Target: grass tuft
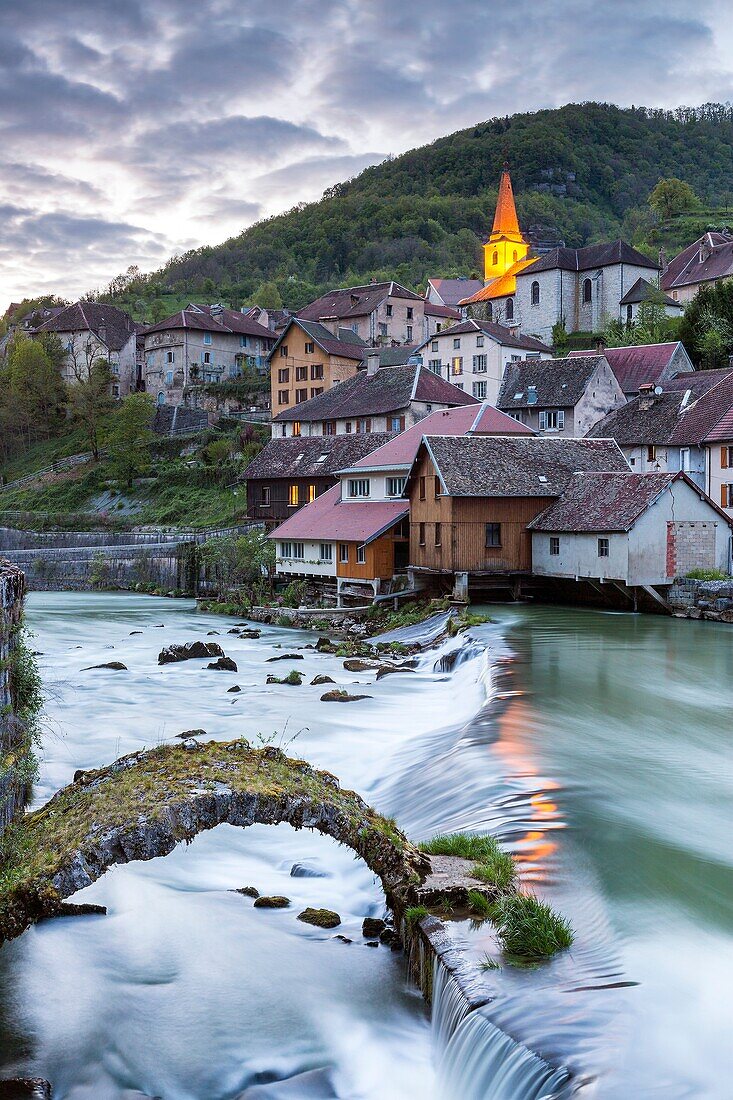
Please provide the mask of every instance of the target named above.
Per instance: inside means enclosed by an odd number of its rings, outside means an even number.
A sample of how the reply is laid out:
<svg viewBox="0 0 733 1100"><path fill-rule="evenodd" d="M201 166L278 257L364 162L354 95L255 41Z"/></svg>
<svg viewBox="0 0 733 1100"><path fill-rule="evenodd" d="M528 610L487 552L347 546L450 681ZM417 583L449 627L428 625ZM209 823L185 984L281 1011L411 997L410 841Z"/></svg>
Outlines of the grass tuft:
<svg viewBox="0 0 733 1100"><path fill-rule="evenodd" d="M418 922L428 915L429 911L423 904L406 908L404 915L404 920L409 927Z"/></svg>
<svg viewBox="0 0 733 1100"><path fill-rule="evenodd" d="M484 894L477 890L469 890L467 895L469 907L473 913L483 920L493 919L496 912L496 905Z"/></svg>
<svg viewBox="0 0 733 1100"><path fill-rule="evenodd" d="M516 879L516 867L512 856L502 850L495 838L488 836L479 836L463 833L439 835L420 845L420 849L430 855L441 855L452 856L475 861L472 873L475 877L502 892L512 889Z"/></svg>
<svg viewBox="0 0 733 1100"><path fill-rule="evenodd" d="M482 960L479 964L480 969L483 971L493 971L502 969L501 965L498 961L487 954L485 954Z"/></svg>
<svg viewBox="0 0 733 1100"><path fill-rule="evenodd" d="M540 958L549 957L571 946L573 939L573 931L567 920L556 913L548 904L537 899L534 895L517 893L503 896L497 901L495 920L499 939L505 953L523 958Z"/></svg>

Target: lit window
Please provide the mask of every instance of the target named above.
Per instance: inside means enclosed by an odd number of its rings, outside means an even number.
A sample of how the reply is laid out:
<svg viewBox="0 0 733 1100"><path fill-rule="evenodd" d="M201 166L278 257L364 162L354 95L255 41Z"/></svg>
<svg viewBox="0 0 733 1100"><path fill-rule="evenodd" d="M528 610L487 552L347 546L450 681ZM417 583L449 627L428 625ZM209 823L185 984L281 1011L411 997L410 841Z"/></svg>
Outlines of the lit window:
<svg viewBox="0 0 733 1100"><path fill-rule="evenodd" d="M560 551L560 541L559 537L553 536L549 538L549 552L551 556L555 556L559 555Z"/></svg>
<svg viewBox="0 0 733 1100"><path fill-rule="evenodd" d="M289 486L288 493L288 504L290 507L294 507L298 506L299 500L299 493L297 484L293 484Z"/></svg>
<svg viewBox="0 0 733 1100"><path fill-rule="evenodd" d="M463 371L463 357L453 357L452 362L451 368L453 376L458 376L462 375Z"/></svg>
<svg viewBox="0 0 733 1100"><path fill-rule="evenodd" d="M598 538L598 558L609 558L609 538Z"/></svg>
<svg viewBox="0 0 733 1100"><path fill-rule="evenodd" d="M298 421L293 421L292 426L292 435L295 437L299 437L301 434L301 423Z"/></svg>
<svg viewBox="0 0 733 1100"><path fill-rule="evenodd" d="M308 489L308 501L313 502L316 498L316 484L309 484Z"/></svg>

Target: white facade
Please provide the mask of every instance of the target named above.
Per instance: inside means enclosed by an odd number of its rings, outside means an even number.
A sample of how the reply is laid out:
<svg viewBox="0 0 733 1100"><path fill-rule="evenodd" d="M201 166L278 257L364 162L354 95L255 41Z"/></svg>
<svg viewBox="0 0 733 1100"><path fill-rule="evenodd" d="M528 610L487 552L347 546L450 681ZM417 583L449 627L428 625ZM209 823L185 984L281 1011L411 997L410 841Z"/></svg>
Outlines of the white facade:
<svg viewBox="0 0 733 1100"><path fill-rule="evenodd" d="M602 531L576 533L532 531L532 569L536 575L575 579L616 580L628 585L664 585L696 568L717 569L725 573L730 571L731 528L722 516L686 482L681 479L674 482L641 516L628 533Z"/></svg>
<svg viewBox="0 0 733 1100"><path fill-rule="evenodd" d="M733 519L733 435L729 440L707 444L705 448L707 482L705 487L709 496Z"/></svg>
<svg viewBox="0 0 733 1100"><path fill-rule="evenodd" d="M502 345L495 337L477 327L475 331L456 333L449 329L437 333L421 349L424 365L433 372L478 400L486 400L495 405L507 362L530 358L552 359L551 351L543 352Z"/></svg>
<svg viewBox="0 0 733 1100"><path fill-rule="evenodd" d="M61 371L64 382L70 386L88 379L90 368L97 359L104 359L108 364L113 380L111 390L113 397L125 397L136 390L136 333L132 333L127 341L119 351L110 350L104 342L92 331L84 330L71 333L57 333L64 347L66 354Z"/></svg>
<svg viewBox="0 0 733 1100"><path fill-rule="evenodd" d="M276 540L276 572L282 575L327 577L336 578L336 561L337 547L335 542L326 540L325 542L282 538Z"/></svg>
<svg viewBox="0 0 733 1100"><path fill-rule="evenodd" d="M620 446L633 472L638 473L661 472L685 472L699 487L703 489L717 502L719 498L710 493L706 485L706 458L704 448L693 445L687 446L652 445Z"/></svg>

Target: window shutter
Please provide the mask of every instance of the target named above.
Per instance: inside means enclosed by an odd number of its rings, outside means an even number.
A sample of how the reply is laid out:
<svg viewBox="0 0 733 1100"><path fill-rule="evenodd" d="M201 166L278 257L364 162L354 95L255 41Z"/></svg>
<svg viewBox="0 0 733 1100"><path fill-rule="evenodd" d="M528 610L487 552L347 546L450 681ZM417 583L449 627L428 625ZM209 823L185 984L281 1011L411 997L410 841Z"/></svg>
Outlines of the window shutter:
<svg viewBox="0 0 733 1100"><path fill-rule="evenodd" d="M403 415L399 417L400 427L400 431L404 431L405 429L405 416Z"/></svg>
<svg viewBox="0 0 733 1100"><path fill-rule="evenodd" d="M724 483L721 487L721 507L725 508L728 507L728 486Z"/></svg>
<svg viewBox="0 0 733 1100"><path fill-rule="evenodd" d="M564 411L560 410L558 413L558 429L564 429Z"/></svg>
<svg viewBox="0 0 733 1100"><path fill-rule="evenodd" d="M720 454L720 460L721 468L726 469L730 465L728 460L729 454L728 447L721 447Z"/></svg>
<svg viewBox="0 0 733 1100"><path fill-rule="evenodd" d="M539 416L539 426L540 430L546 429L547 425L547 415L546 411L540 411Z"/></svg>
<svg viewBox="0 0 733 1100"><path fill-rule="evenodd" d="M367 418L366 421L366 434L371 433L372 427L372 423L371 418Z"/></svg>

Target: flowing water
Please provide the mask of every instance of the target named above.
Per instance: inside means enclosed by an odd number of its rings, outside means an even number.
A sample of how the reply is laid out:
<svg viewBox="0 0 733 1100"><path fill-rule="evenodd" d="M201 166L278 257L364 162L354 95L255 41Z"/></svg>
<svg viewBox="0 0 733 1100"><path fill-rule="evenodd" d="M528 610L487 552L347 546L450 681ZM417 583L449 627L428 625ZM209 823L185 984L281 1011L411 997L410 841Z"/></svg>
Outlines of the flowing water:
<svg viewBox="0 0 733 1100"><path fill-rule="evenodd" d="M604 1098L725 1098L733 1095L733 1057L728 1039L733 984L733 873L730 837L733 640L728 627L649 617L513 605L488 609L495 622L425 653L416 672L374 679L345 672L339 659L303 650L304 661L266 662L311 640L301 632L265 627L258 641L226 634L231 621L197 612L191 603L127 595L33 594L27 608L50 700L37 802L41 804L76 771L199 727L215 738L271 736L336 775L417 838L455 829L495 832L518 857L524 883L569 915L577 934L573 950L536 969L520 969L501 960L489 926L454 921L452 936L476 962L490 955L502 968L485 972L486 1005L471 1012L440 965L435 970L432 1024L419 994L406 983L402 955L368 947L360 934L361 919L384 911L381 891L364 865L331 840L286 827L218 828L162 860L117 867L74 899L108 905L107 917L65 918L40 924L0 951L0 1064L5 1072L49 1077L58 1099L115 1100L160 1096L167 1100L327 1100L402 1100L527 1100L574 1095ZM237 674L206 671L201 661L158 667L157 652L166 644L202 638L211 630L240 667ZM321 687L264 686L268 671L330 674L343 687L358 681L372 698L346 707L320 704ZM294 919L305 904L338 909L348 944ZM289 910L263 912L233 889L248 885L293 899ZM128 672L82 669L112 659L125 661Z"/></svg>

